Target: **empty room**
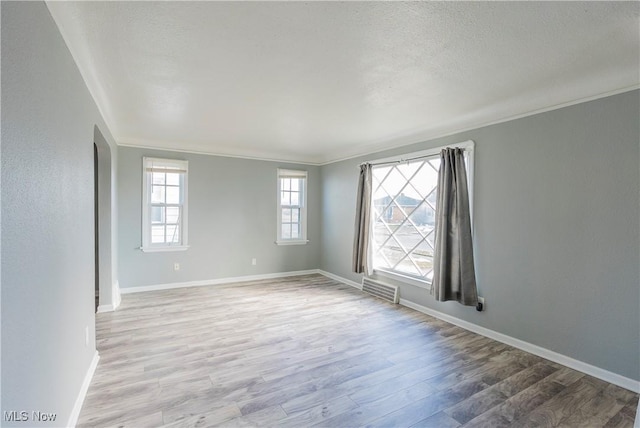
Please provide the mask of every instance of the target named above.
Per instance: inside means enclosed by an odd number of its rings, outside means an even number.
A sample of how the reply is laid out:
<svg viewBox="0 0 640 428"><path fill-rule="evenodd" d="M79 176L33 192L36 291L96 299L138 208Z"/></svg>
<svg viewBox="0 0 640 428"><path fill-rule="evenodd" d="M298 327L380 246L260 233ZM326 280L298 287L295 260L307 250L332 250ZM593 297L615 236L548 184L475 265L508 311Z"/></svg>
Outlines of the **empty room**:
<svg viewBox="0 0 640 428"><path fill-rule="evenodd" d="M640 389L640 2L377 2L1 1L1 174L0 178L1 426L11 427L640 427L637 408Z"/></svg>

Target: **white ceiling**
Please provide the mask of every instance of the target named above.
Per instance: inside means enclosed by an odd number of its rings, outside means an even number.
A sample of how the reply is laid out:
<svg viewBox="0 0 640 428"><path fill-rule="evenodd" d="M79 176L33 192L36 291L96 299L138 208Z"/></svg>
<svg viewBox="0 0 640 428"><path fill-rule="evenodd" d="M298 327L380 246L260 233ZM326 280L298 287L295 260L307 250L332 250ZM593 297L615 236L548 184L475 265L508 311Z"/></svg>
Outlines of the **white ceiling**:
<svg viewBox="0 0 640 428"><path fill-rule="evenodd" d="M639 2L178 2L48 2L48 6L118 144L320 164L389 147L395 147L587 99L637 88L639 84Z"/></svg>

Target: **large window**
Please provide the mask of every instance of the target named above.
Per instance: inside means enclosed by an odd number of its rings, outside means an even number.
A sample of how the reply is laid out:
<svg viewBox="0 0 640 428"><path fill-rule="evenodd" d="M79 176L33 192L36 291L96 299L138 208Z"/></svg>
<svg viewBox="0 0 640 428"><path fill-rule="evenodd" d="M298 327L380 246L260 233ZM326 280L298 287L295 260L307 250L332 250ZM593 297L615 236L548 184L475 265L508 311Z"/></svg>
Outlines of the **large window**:
<svg viewBox="0 0 640 428"><path fill-rule="evenodd" d="M307 244L306 219L307 171L278 169L278 186L277 237L276 243L281 245L294 244Z"/></svg>
<svg viewBox="0 0 640 428"><path fill-rule="evenodd" d="M421 283L430 284L433 277L433 264L438 173L440 165L440 148L430 151L406 155L404 160L387 160L374 162L372 173L373 182L372 195L372 206L374 210L372 242L373 268L377 271L416 280ZM473 146L471 142L456 146L464 147L469 180L473 172L469 166Z"/></svg>
<svg viewBox="0 0 640 428"><path fill-rule="evenodd" d="M144 157L143 162L143 235L142 251L151 251L182 250L187 249L187 183L188 161L152 158Z"/></svg>

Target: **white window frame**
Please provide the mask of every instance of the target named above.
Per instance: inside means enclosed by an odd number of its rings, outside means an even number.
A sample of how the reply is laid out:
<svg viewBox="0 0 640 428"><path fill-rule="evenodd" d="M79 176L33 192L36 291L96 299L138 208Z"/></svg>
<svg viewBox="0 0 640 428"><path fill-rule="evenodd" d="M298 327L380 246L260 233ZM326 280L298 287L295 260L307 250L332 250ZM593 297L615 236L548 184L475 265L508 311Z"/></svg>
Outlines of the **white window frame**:
<svg viewBox="0 0 640 428"><path fill-rule="evenodd" d="M467 177L469 197L469 204L472 234L474 233L473 199L474 191L474 161L475 143L471 139L463 142L410 153L399 156L390 157L369 161L375 168L376 164L383 164L396 162L400 163L415 159L424 158L428 158L438 156L442 150L449 147L463 149L466 162ZM425 279L413 276L405 273L387 269L373 267L374 274L419 287L429 289L431 288L431 282ZM369 246L371 252L373 249L374 229L375 215L371 217L372 225L372 232L370 238L371 242ZM375 197L372 191L372 197L371 206L374 207L374 199Z"/></svg>
<svg viewBox="0 0 640 428"><path fill-rule="evenodd" d="M303 170L294 170L277 168L277 220L276 245L304 245L308 243L307 234L307 194L308 172ZM295 178L302 179L303 183L299 205L294 206L300 208L300 238L282 238L282 208L286 207L282 203L282 178ZM292 207L293 205L288 205Z"/></svg>
<svg viewBox="0 0 640 428"><path fill-rule="evenodd" d="M141 251L146 252L177 251L183 251L188 249L188 202L188 161L148 157L143 157L143 165L142 172L143 178L142 217L142 242ZM180 241L178 244L172 243L151 243L151 226L152 228L151 215L152 205L151 201L152 191L151 168L173 170L182 174L181 186L181 214L179 223L180 233Z"/></svg>

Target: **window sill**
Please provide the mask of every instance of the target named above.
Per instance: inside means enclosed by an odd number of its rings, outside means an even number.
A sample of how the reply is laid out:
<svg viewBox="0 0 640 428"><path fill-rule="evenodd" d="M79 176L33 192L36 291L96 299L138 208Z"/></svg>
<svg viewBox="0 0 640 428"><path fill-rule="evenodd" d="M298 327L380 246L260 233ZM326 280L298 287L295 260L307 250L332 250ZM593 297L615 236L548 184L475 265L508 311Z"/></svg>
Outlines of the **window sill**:
<svg viewBox="0 0 640 428"><path fill-rule="evenodd" d="M185 251L190 247L188 246L163 246L161 247L140 247L140 250L144 252L162 252L181 251Z"/></svg>
<svg viewBox="0 0 640 428"><path fill-rule="evenodd" d="M278 245L305 245L310 241L308 240L279 240L274 242Z"/></svg>
<svg viewBox="0 0 640 428"><path fill-rule="evenodd" d="M431 282L425 280L421 280L408 276L384 270L374 269L374 274L403 283L428 290L431 290L432 286Z"/></svg>

